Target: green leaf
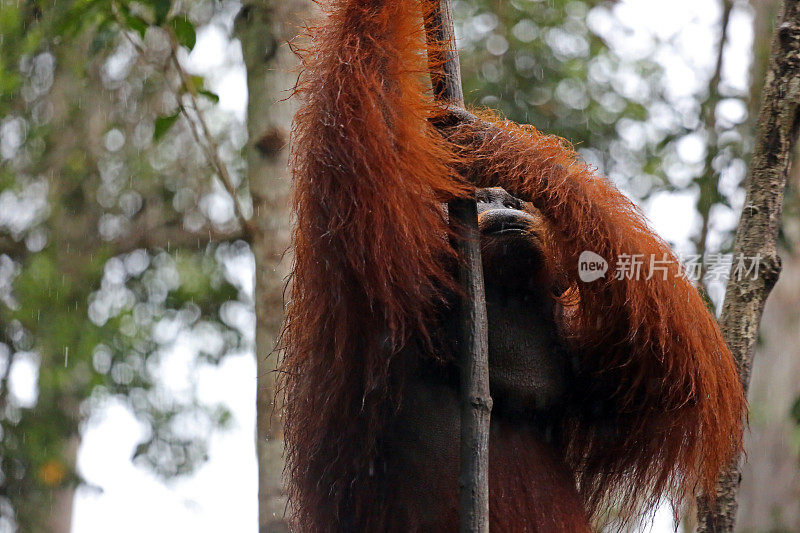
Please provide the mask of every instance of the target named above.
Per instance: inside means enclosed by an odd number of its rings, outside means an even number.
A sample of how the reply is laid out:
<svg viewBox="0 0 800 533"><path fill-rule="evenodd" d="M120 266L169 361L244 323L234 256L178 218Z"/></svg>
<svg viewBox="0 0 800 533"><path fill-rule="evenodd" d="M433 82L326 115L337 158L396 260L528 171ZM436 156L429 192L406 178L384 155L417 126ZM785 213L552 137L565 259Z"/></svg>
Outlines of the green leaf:
<svg viewBox="0 0 800 533"><path fill-rule="evenodd" d="M111 13L110 9L111 3L103 0L77 0L69 9L55 26L55 33L73 37L80 33L83 29L96 23L111 20Z"/></svg>
<svg viewBox="0 0 800 533"><path fill-rule="evenodd" d="M101 51L109 47L117 32L113 29L109 20L107 20L100 24L95 35L94 36L89 48L89 53L92 57L96 55Z"/></svg>
<svg viewBox="0 0 800 533"><path fill-rule="evenodd" d="M191 51L196 43L196 32L193 24L184 16L180 16L170 20L168 24L173 30L178 41L181 45L187 48Z"/></svg>
<svg viewBox="0 0 800 533"><path fill-rule="evenodd" d="M155 126L153 136L153 141L156 142L160 140L175 123L179 116L179 112L176 112L175 114L167 116L158 117L155 121Z"/></svg>
<svg viewBox="0 0 800 533"><path fill-rule="evenodd" d="M204 85L204 77L199 75L193 75L189 76L190 87L186 88L191 91L193 89L197 91L201 90Z"/></svg>
<svg viewBox="0 0 800 533"><path fill-rule="evenodd" d="M204 89L200 89L197 93L206 97L215 103L219 103L220 97L215 93L211 91Z"/></svg>
<svg viewBox="0 0 800 533"><path fill-rule="evenodd" d="M149 26L147 22L140 17L133 15L129 14L125 16L125 23L128 28L137 32L138 32L141 37L144 38L146 31Z"/></svg>
<svg viewBox="0 0 800 533"><path fill-rule="evenodd" d="M154 13L156 24L161 25L166 20L170 10L171 6L171 0L153 0L152 3L154 9Z"/></svg>

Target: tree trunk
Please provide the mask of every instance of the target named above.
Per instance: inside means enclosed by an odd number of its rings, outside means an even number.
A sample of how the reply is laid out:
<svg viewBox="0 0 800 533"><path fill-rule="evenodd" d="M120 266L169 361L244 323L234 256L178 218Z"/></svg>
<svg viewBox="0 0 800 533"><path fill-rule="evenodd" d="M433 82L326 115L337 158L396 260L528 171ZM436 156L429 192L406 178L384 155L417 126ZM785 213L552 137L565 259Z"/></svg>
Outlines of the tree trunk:
<svg viewBox="0 0 800 533"><path fill-rule="evenodd" d="M52 502L48 511L47 524L49 533L70 533L75 490L75 483L69 482L56 489L51 492ZM80 445L80 440L76 435L66 443L62 457L67 464L66 469L70 471L74 470L76 463L78 450Z"/></svg>
<svg viewBox="0 0 800 533"><path fill-rule="evenodd" d="M750 4L753 10L753 58L750 70L751 81L750 86L748 112L750 125L755 129L766 74L769 62L771 38L780 5L780 0L750 0Z"/></svg>
<svg viewBox="0 0 800 533"><path fill-rule="evenodd" d="M743 531L800 531L800 506L797 501L800 490L800 469L796 439L797 426L789 415L794 401L800 394L800 384L796 378L800 373L800 358L795 347L800 346L800 333L797 326L800 322L800 251L780 250L783 261L783 272L766 305L753 367L749 396L751 410L750 429L745 440L747 458L742 468L742 483L738 500L737 528ZM800 185L795 172L793 184Z"/></svg>
<svg viewBox="0 0 800 533"><path fill-rule="evenodd" d="M796 228L793 233L784 223L785 238L790 242L790 249L781 249L783 272L766 305L754 362L749 394L749 401L752 414L749 420L750 430L745 437L747 459L742 468L742 481L738 500L737 527L744 531L800 531L800 507L797 503L797 496L800 492L800 466L792 435L796 430L795 424L788 414L794 401L800 394L800 385L794 377L800 374L800 362L795 351L785 348L800 345L800 334L796 325L800 322L800 252L795 245L800 244L800 236ZM751 68L750 110L751 122L755 123L769 57L769 41L780 2L776 0L751 0L753 11L753 64ZM799 205L800 173L796 156L786 200L786 206ZM787 214L797 220L797 209L792 213L790 206Z"/></svg>
<svg viewBox="0 0 800 533"><path fill-rule="evenodd" d="M772 44L772 50L763 93L753 154L746 183L746 197L734 244L734 258L720 321L723 335L737 362L741 380L746 392L748 387L753 356L765 302L779 276L781 264L776 245L781 219L783 196L789 172L791 158L800 126L800 0L784 0ZM733 531L737 508L736 496L741 477L741 470L737 460L720 478L714 501L702 497L698 503L699 531L719 533ZM738 280L734 269L739 258L758 263L758 276L747 276Z"/></svg>
<svg viewBox="0 0 800 533"><path fill-rule="evenodd" d="M289 130L294 109L291 102L287 102L295 77L291 71L297 62L287 43L294 37L302 21L309 13L310 2L303 0L252 0L244 2L236 21L236 33L241 42L248 80L248 125L249 141L246 148L249 187L253 203L253 225L256 229L252 244L255 263L255 299L256 328L255 351L257 362L256 446L258 467L259 532L287 531L284 517L286 501L282 487L283 455L282 426L275 388L278 353L275 348L283 317L283 291L289 260L282 260L289 241L289 181L287 173Z"/></svg>

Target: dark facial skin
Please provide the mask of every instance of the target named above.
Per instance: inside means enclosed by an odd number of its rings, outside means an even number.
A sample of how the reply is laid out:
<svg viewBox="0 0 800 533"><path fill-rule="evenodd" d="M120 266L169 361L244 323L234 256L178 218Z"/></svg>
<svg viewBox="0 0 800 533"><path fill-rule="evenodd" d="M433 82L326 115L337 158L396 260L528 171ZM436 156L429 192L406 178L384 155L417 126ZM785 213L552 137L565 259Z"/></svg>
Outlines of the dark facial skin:
<svg viewBox="0 0 800 533"><path fill-rule="evenodd" d="M524 203L501 188L490 188L486 189L479 189L476 193L476 199L478 203L478 212L481 219L479 224L483 232L501 234L507 232L520 234L530 229L531 225L535 223L534 217L524 211L525 207Z"/></svg>
<svg viewBox="0 0 800 533"><path fill-rule="evenodd" d="M567 357L563 349L553 318L554 306L550 277L547 272L541 238L544 222L536 210L500 188L477 190L478 213L489 325L490 386L498 411L519 412L535 412L550 408L559 403L565 392Z"/></svg>
<svg viewBox="0 0 800 533"><path fill-rule="evenodd" d="M491 422L493 466L489 471L497 475L498 464L517 465L519 448L529 450L556 444L558 439L556 428L567 402L567 386L572 375L569 356L562 342L554 320L554 304L539 236L543 221L535 211L501 189L482 189L477 192L488 318L490 392L493 399ZM393 475L392 484L418 495L416 512L426 526L422 530L436 531L441 520L455 512L455 503L427 498L424 494L454 494L458 481L460 420L458 397L458 371L456 362L443 367L433 361L420 367L406 384L402 409L394 420L387 446L388 462L384 468ZM449 309L441 321L446 345L454 338L454 326L457 322L455 309ZM506 446L506 435L514 435L514 446ZM516 475L513 466L507 475Z"/></svg>
<svg viewBox="0 0 800 533"><path fill-rule="evenodd" d="M518 294L520 290L536 293L537 297L549 290L549 276L547 276L540 235L543 224L541 217L533 207L514 197L501 188L479 189L476 194L484 271L485 284L512 290Z"/></svg>

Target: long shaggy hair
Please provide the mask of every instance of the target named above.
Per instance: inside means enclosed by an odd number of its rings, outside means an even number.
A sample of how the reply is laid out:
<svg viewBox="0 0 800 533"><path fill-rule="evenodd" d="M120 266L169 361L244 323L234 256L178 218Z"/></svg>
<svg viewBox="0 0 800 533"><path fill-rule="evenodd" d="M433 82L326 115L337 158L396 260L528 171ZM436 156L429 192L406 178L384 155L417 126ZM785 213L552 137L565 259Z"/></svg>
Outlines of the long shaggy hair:
<svg viewBox="0 0 800 533"><path fill-rule="evenodd" d="M385 427L400 403L404 379L415 357L449 357L433 351L437 309L454 286L444 200L472 195L475 187L499 186L537 207L553 228L552 263L564 285L564 331L580 359L585 401L567 415L564 462L572 472L587 514L597 519L611 507L624 524L666 497L678 506L698 489L712 495L716 476L741 446L745 401L733 359L700 296L681 272L671 249L650 230L639 210L606 179L593 174L562 139L491 117L447 128L444 135L430 124L444 112L433 100L426 75L429 64L422 21L434 3L427 0L324 0L322 25L309 29L309 47L301 53L303 70L295 93L303 104L295 119L292 167L294 183L294 261L284 337L283 383L290 505L296 527L304 532L353 527L367 531L387 529L378 459ZM578 279L578 256L588 249L610 262L607 277L587 284ZM635 257L643 261L639 277L613 279L618 262Z"/></svg>

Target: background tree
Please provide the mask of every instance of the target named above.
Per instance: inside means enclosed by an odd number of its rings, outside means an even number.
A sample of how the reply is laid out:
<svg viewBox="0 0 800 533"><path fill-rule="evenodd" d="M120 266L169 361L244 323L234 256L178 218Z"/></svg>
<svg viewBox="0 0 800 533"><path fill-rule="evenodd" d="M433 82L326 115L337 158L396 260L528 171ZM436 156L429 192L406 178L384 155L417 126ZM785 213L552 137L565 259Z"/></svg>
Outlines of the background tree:
<svg viewBox="0 0 800 533"><path fill-rule="evenodd" d="M177 11L167 2L132 3L84 1L48 3L46 8L35 2L3 3L0 12L3 38L2 89L2 218L3 304L0 313L3 334L2 433L1 452L3 519L27 531L69 531L72 490L80 480L73 468L82 424L95 407L113 397L122 400L150 430L136 452L137 458L167 477L187 472L205 456L208 428L226 424L230 414L218 406L200 404L190 385L180 391L159 379L159 362L179 343L193 354L190 365L216 364L230 351L246 349L250 302L241 285L226 269L226 260L249 254L238 242L244 235L234 219L231 202L213 175L190 128L175 113L187 103L187 88L171 65L171 35L180 40L184 51L193 45L195 24L208 24L218 12L213 2L194 2ZM235 176L242 173L239 151L246 140L243 131L221 114L212 123L214 133L224 132L219 148ZM33 398L18 398L11 384L17 371L26 367L37 375ZM118 20L123 20L131 41L121 34ZM195 90L202 91L202 79L191 78ZM207 92L205 107L217 97Z"/></svg>
<svg viewBox="0 0 800 533"><path fill-rule="evenodd" d="M284 507L279 485L281 438L272 389L275 339L281 318L288 229L285 168L291 105L284 101L293 83L295 60L288 45L311 9L306 1L128 0L0 1L0 448L0 517L24 530L68 531L73 490L82 480L73 467L87 420L113 399L127 406L147 428L135 460L170 478L189 472L206 457L209 434L232 420L223 406L202 404L189 376L179 386L163 369L176 352L185 353L186 375L240 352L257 353L258 399L259 521L263 531L279 527ZM686 27L645 25L660 2L641 12L640 3L591 0L463 0L455 3L467 103L499 108L511 118L572 139L585 158L653 211L655 222L686 253L727 252L742 200L740 189L751 144L752 110L757 108L774 9L772 0L707 0L710 17ZM800 294L791 274L797 233L796 193L787 204L783 236L786 271L766 311L762 341L753 374L751 438L741 497L740 525L747 530L797 530L798 430L790 409L799 392L789 378L797 359L786 347L797 345L795 313ZM199 31L212 26L241 46L249 93L246 121L222 109L189 55ZM698 206L686 231L675 231L657 215L667 192L690 200L682 206ZM711 300L719 306L724 285L710 276L705 279ZM739 75L752 49L755 59L749 81ZM707 33L692 36L701 49L686 49L685 33ZM741 37L754 26L753 45Z"/></svg>
<svg viewBox="0 0 800 533"><path fill-rule="evenodd" d="M788 532L800 529L800 507L797 496L800 491L800 386L795 378L800 372L800 358L795 348L800 341L797 325L800 320L800 251L797 246L800 241L800 171L796 154L784 204L783 225L779 242L783 272L766 304L759 341L754 359L749 395L750 409L750 431L746 438L747 458L743 466L742 482L738 500L737 529L745 532L758 531ZM750 114L754 116L759 102L769 54L769 43L779 3L774 0L752 0L754 38Z"/></svg>
<svg viewBox="0 0 800 533"><path fill-rule="evenodd" d="M282 428L279 415L281 405L276 405L275 372L278 355L274 349L283 319L283 281L288 273L288 260L283 260L289 241L289 180L287 175L289 134L295 103L288 98L295 79L292 70L296 65L296 58L288 43L294 38L299 27L310 15L310 1L253 0L244 3L237 17L236 36L241 41L248 82L248 143L245 151L250 192L254 208L253 224L258 230L251 245L256 267L255 304L256 321L257 395L256 447L259 470L259 531L274 531L284 529L285 494L282 488L283 454Z"/></svg>
<svg viewBox="0 0 800 533"><path fill-rule="evenodd" d="M483 13L476 3L461 11L474 17L464 23L465 40L481 60L473 66L472 88L482 95L481 103L502 108L513 117L577 140L584 156L642 201L664 190L689 193L694 199L699 219L690 233L691 243L676 241L680 249L706 256L699 283L709 290L714 304L720 306L725 284L719 272L727 272L730 264L712 264L732 249L732 234L742 202L740 184L749 161L755 112L759 104L777 2L745 2L717 1L718 14L713 43L715 60L704 69L695 69L696 78L708 80L691 91L678 91L657 65L665 50L680 54L676 35L639 37L644 53L634 54L639 60L631 65L617 48L625 42L617 36L630 29L620 25L622 5L596 4L587 11L574 2L515 4L499 10L492 3ZM757 355L752 397L752 429L741 497L740 523L743 530L797 530L798 444L792 418L797 418L796 386L790 382L799 358L785 347L796 345L795 309L800 297L792 278L796 219L794 195L790 188L781 242L787 269L766 312L760 351L774 354L766 362ZM745 21L754 28L751 75L748 84L737 80L730 63L742 62L740 34ZM539 23L550 18L563 21L554 32ZM640 105L606 105L627 96ZM603 156L595 153L594 147L605 147ZM694 529L692 512L686 530ZM580 74L570 79L570 69ZM565 109L551 104L567 104ZM557 58L549 62L550 52Z"/></svg>

